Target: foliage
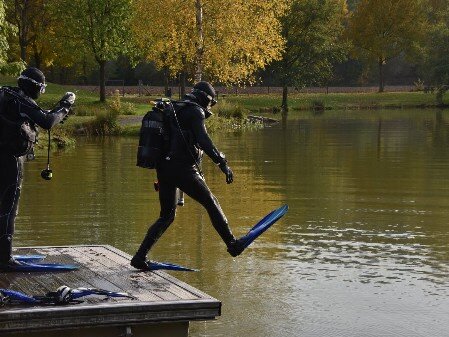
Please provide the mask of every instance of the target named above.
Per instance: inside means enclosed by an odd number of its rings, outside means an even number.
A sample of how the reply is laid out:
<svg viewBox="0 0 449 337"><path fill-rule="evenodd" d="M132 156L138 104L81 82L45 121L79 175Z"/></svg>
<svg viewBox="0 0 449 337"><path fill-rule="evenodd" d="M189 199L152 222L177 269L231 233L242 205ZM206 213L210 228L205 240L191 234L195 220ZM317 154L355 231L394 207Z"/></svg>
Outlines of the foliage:
<svg viewBox="0 0 449 337"><path fill-rule="evenodd" d="M377 62L379 69L379 92L384 90L383 66L390 60L404 53L409 54L418 47L420 41L424 35L426 27L425 3L424 0L361 0L350 18L347 33L354 47L353 52L355 57L364 59L370 62Z"/></svg>
<svg viewBox="0 0 449 337"><path fill-rule="evenodd" d="M136 109L133 103L129 102L122 102L121 99L119 91L117 90L112 96L112 98L108 105L109 105L110 110L117 113L117 114L128 115L134 115L136 110Z"/></svg>
<svg viewBox="0 0 449 337"><path fill-rule="evenodd" d="M449 3L444 0L444 4L438 3L432 5L429 10L429 16L432 24L430 26L425 40L423 56L421 60L421 72L426 82L441 86L449 84L449 61L448 57L449 53Z"/></svg>
<svg viewBox="0 0 449 337"><path fill-rule="evenodd" d="M276 64L275 71L279 73L284 90L282 106L287 110L287 87L292 85L298 87L309 85L323 84L332 77L334 65L344 59L347 46L342 39L344 19L347 13L346 2L342 0L292 0L288 11L281 17L282 29L282 34L286 41L286 45L280 62Z"/></svg>
<svg viewBox="0 0 449 337"><path fill-rule="evenodd" d="M98 0L94 1L86 0L60 0L57 12L59 20L64 23L64 30L67 36L64 40L65 46L70 52L80 56L87 52L95 59L99 66L100 70L100 100L105 102L105 82L104 69L106 61L114 59L123 54L131 53L133 48L129 24L132 17L132 13L131 0Z"/></svg>
<svg viewBox="0 0 449 337"><path fill-rule="evenodd" d="M62 39L65 35L59 20L55 12L59 8L59 4L58 0L34 0L35 7L31 16L30 15L30 20L33 36L28 47L27 55L31 55L28 57L29 63L32 59L34 61L34 65L38 68L48 67L57 64L61 66L66 66L73 63L74 59L69 63L67 59L62 51L64 47ZM39 12L39 16L35 14Z"/></svg>
<svg viewBox="0 0 449 337"><path fill-rule="evenodd" d="M120 127L118 124L118 118L119 114L115 111L109 109L107 110L100 110L96 115L94 119L87 122L83 124L84 131L88 135L100 136L109 135L120 133Z"/></svg>
<svg viewBox="0 0 449 337"><path fill-rule="evenodd" d="M214 109L215 114L221 117L229 118L244 119L249 112L249 110L244 108L239 105L230 104L229 102L222 100L217 105Z"/></svg>
<svg viewBox="0 0 449 337"><path fill-rule="evenodd" d="M262 68L272 60L279 59L283 44L283 40L279 33L279 23L276 17L277 13L283 10L285 0L278 0L261 2L257 0L229 0L217 2L210 0L201 1L203 10L203 25L202 66L209 79L226 83L240 83L253 80L253 75L256 70ZM133 22L133 30L140 47L144 51L148 60L153 60L159 69L167 69L172 76L182 71L189 73L192 78L196 68L196 51L197 46L195 8L193 1L169 0L156 0L152 1L136 0L135 5L136 18ZM150 20L147 13L152 13Z"/></svg>
<svg viewBox="0 0 449 337"><path fill-rule="evenodd" d="M299 88L309 85L325 83L332 75L332 69L333 65L344 60L347 46L342 39L344 21L347 11L345 1L339 0L293 0L287 15L282 17L282 34L286 38L287 43L280 66L282 71L282 84L287 85L293 85Z"/></svg>
<svg viewBox="0 0 449 337"><path fill-rule="evenodd" d="M7 40L8 34L15 33L17 28L6 21L6 10L5 6L4 1L0 1L0 73L5 74L17 74L22 70L24 66L22 62L8 62L8 57L7 53L9 48L8 38Z"/></svg>

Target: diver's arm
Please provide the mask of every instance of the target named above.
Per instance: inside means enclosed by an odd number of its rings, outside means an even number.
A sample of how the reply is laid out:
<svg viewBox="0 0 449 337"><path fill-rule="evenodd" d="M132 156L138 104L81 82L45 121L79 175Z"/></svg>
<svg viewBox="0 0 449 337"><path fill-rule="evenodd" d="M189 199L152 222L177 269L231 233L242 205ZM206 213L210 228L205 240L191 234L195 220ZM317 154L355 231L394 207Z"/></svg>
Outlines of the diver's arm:
<svg viewBox="0 0 449 337"><path fill-rule="evenodd" d="M226 182L229 184L233 182L233 172L227 164L224 154L218 151L218 150L214 145L207 132L204 121L205 119L204 114L196 114L193 118L191 124L192 130L194 134L199 145L210 158L219 166L221 170L226 176Z"/></svg>
<svg viewBox="0 0 449 337"><path fill-rule="evenodd" d="M68 113L69 109L60 105L50 111L41 109L39 106L32 104L28 102L24 102L16 101L18 105L17 110L22 117L26 117L28 118L39 126L46 130L50 129L55 125L61 122Z"/></svg>
<svg viewBox="0 0 449 337"><path fill-rule="evenodd" d="M224 155L220 153L213 143L208 134L206 128L204 121L204 116L195 116L191 122L192 131L199 145L204 152L212 159L214 163L218 164L226 162Z"/></svg>

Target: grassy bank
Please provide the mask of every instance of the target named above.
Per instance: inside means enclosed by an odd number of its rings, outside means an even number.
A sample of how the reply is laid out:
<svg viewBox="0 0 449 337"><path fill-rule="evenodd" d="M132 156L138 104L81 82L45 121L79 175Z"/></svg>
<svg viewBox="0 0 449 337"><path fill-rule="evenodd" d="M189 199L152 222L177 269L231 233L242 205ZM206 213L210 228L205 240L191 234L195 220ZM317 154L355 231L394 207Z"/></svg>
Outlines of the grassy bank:
<svg viewBox="0 0 449 337"><path fill-rule="evenodd" d="M77 100L74 109L75 115L70 117L63 128L57 127L53 132L56 143L58 147L71 144L75 135L138 135L141 118L151 107L151 101L161 96L130 96L122 97L118 95L109 96L106 103L99 102L97 93L80 90L76 90ZM304 111L313 109L324 110L396 109L427 108L434 108L438 106L435 95L421 92L396 92L392 93L318 93L289 93L289 110L291 115L298 111ZM246 117L249 114L259 114L272 117L272 113L280 113L281 94L255 94L253 95L221 95L214 110L215 116L207 120L207 126L209 131L213 132L220 129L229 130L254 128L261 126L249 123ZM39 98L38 103L44 108L50 109L62 96L65 92L71 90L70 86L62 86L49 83L46 93ZM0 85L17 85L14 78L0 76ZM444 101L449 101L449 92L444 97Z"/></svg>
<svg viewBox="0 0 449 337"><path fill-rule="evenodd" d="M339 110L383 109L423 108L433 108L438 107L434 94L419 92L399 92L387 93L344 93L314 94L294 93L289 95L288 105L290 111L305 110L310 110L316 108ZM269 112L278 111L281 104L281 95L231 95L221 98L229 103L240 106L253 112ZM447 93L444 98L448 102L449 96Z"/></svg>

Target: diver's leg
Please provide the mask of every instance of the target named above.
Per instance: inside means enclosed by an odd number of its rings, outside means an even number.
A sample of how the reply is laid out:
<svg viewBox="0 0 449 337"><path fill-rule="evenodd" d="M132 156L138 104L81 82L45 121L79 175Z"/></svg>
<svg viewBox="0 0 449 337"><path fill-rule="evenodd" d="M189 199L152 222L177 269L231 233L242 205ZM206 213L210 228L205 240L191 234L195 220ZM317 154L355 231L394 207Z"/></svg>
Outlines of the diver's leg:
<svg viewBox="0 0 449 337"><path fill-rule="evenodd" d="M153 225L150 226L145 237L136 253L131 261L131 265L139 269L147 268L145 263L147 254L153 246L174 220L176 212L176 186L163 180L159 180L159 197L161 210L160 212L160 216Z"/></svg>
<svg viewBox="0 0 449 337"><path fill-rule="evenodd" d="M0 264L3 265L8 264L12 258L12 242L15 224L15 219L17 215L22 182L23 162L23 158L15 158L14 156L6 155L0 155Z"/></svg>
<svg viewBox="0 0 449 337"><path fill-rule="evenodd" d="M179 179L177 182L179 188L192 198L201 204L207 211L213 226L224 242L228 246L236 240L228 224L228 221L217 199L212 193L208 187L205 181L198 173L195 169L189 169L186 174L183 174L183 179Z"/></svg>

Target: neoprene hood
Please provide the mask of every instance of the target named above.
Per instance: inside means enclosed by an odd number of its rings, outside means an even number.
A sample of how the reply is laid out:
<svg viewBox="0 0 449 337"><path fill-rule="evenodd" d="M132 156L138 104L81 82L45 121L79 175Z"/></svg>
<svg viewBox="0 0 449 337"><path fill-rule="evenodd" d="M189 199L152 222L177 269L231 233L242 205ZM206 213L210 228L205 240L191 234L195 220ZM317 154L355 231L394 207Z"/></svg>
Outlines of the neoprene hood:
<svg viewBox="0 0 449 337"><path fill-rule="evenodd" d="M38 69L34 67L28 67L21 73L18 79L18 84L19 88L23 90L25 94L33 99L37 99L41 93L45 92L45 87L46 87L44 74Z"/></svg>

